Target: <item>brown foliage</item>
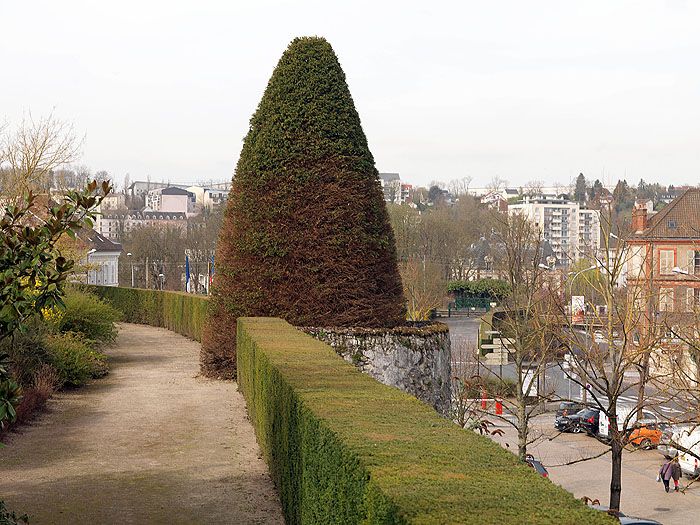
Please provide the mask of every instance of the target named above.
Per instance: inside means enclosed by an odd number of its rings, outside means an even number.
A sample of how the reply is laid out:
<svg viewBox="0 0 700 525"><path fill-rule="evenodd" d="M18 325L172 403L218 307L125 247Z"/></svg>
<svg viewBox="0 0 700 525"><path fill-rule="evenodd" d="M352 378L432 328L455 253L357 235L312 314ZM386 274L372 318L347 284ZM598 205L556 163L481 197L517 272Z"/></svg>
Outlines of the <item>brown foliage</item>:
<svg viewBox="0 0 700 525"><path fill-rule="evenodd" d="M280 317L297 326L356 326L373 327L394 326L403 322L405 318L401 286L393 243L379 189L362 174L345 173L328 163L317 168L327 180L321 193L302 186L291 191L292 195L280 195L271 188L263 193L261 207L268 210L284 199L298 203L283 214L279 213L263 222L248 223L241 196L235 180L218 247L216 272L210 313L203 336L202 369L208 375L229 377L235 368L235 319L240 316L267 316ZM251 250L251 246L264 231L272 232L270 238L284 248L284 254L271 253L269 241L261 250ZM347 204L367 199L368 194L374 202L369 210ZM384 239L367 236L365 229L385 231ZM380 245L381 239L389 246Z"/></svg>
<svg viewBox="0 0 700 525"><path fill-rule="evenodd" d="M404 302L395 245L375 166L340 66L329 44L321 38L295 39L281 59L253 118L237 167L217 247L215 282L209 317L203 332L201 363L203 372L209 376L235 377L235 320L241 316L275 316L301 326L347 326L390 327L404 322Z"/></svg>

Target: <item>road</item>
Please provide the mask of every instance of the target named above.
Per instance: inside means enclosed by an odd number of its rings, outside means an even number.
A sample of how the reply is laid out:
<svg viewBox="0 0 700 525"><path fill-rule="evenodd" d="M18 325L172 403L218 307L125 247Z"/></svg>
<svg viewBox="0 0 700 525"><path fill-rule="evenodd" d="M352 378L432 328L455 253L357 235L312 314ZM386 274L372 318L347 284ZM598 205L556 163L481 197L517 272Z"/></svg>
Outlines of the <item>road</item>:
<svg viewBox="0 0 700 525"><path fill-rule="evenodd" d="M439 320L449 326L453 355L453 363L466 362L473 363L478 335L480 318L447 318ZM553 391L557 399L582 400L582 388L574 381L569 378L560 363L552 363L547 369L545 381L547 391ZM684 407L667 394L661 395L649 386L646 400L644 404L663 419L672 420L682 418L684 414ZM638 376L636 371L630 369L626 374L625 383L628 387L619 398L619 408L633 408L637 406L637 388L633 385L638 382ZM488 366L481 362L480 367L481 373L490 374L514 380L516 376L515 364L511 363L501 366ZM598 397L602 402L603 406L607 406L602 393L598 392ZM607 350L604 344L600 344L601 351ZM587 338L585 332L579 331L581 336ZM588 343L593 345L593 340L588 336Z"/></svg>
<svg viewBox="0 0 700 525"><path fill-rule="evenodd" d="M577 497L587 497L600 500L606 506L609 500L610 466L609 455L568 466L556 466L586 457L591 457L605 450L606 446L594 439L583 434L559 434L553 429L554 414L545 414L534 419L534 430L540 437L537 443L530 446L529 451L548 468L551 480L571 492ZM621 510L629 515L655 519L665 524L698 524L698 510L700 506L700 481L687 488L684 493L664 493L663 485L654 480L663 459L656 450L640 451L625 451L623 458L622 484L623 488ZM517 440L513 428L503 422L499 428L505 432L504 436L491 437L512 451L517 449ZM683 479L680 486L687 487L691 480Z"/></svg>

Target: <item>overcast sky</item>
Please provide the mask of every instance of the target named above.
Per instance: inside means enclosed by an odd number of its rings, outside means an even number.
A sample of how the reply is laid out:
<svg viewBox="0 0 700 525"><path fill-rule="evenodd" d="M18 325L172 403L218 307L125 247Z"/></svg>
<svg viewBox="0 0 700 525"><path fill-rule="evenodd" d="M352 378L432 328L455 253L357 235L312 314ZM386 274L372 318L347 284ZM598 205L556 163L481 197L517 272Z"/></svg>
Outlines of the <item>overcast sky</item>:
<svg viewBox="0 0 700 525"><path fill-rule="evenodd" d="M133 180L146 178L176 182L230 179L250 117L282 52L296 35L326 36L339 56L379 170L399 172L404 180L418 184L471 176L474 186L483 186L496 175L516 186L531 180L567 183L582 170L588 178L614 182L619 178L681 184L700 181L700 1L473 2L289 1L70 1L0 0L0 121L17 122L26 111L43 116L52 110L86 136L82 162L95 170L108 170L120 184L127 171Z"/></svg>

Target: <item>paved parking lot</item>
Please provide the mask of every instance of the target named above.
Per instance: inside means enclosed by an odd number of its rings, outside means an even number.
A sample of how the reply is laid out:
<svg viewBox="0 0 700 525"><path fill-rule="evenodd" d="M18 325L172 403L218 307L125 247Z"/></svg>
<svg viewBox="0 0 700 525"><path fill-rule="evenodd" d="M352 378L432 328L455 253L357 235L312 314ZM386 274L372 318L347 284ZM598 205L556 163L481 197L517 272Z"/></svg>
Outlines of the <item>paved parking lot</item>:
<svg viewBox="0 0 700 525"><path fill-rule="evenodd" d="M542 439L530 446L530 452L548 468L551 480L570 491L577 497L587 496L607 505L609 498L610 470L610 456L606 455L600 458L565 466L555 466L585 457L590 457L606 449L605 445L584 434L559 434L553 429L554 414L545 414L535 419L535 427ZM623 458L623 469L621 510L629 515L655 519L665 524L694 524L700 522L700 480L693 484L683 493L665 493L662 483L657 483L654 479L664 458L655 450L625 451ZM503 437L492 437L512 451L517 451L517 439L512 428L501 423L498 427L506 432ZM686 487L690 480L683 478L680 487Z"/></svg>

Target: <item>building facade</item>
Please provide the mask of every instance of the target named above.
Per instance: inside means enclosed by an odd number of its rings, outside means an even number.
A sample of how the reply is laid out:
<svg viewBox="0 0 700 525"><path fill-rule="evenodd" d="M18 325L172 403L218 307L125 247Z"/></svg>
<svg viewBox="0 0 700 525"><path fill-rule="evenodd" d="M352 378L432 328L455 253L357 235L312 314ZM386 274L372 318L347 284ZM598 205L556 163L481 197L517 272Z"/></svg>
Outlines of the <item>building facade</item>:
<svg viewBox="0 0 700 525"><path fill-rule="evenodd" d="M638 303L639 310L648 313L644 318L658 320L670 334L666 341L668 348L682 346L673 334L689 329L691 334L697 331L700 318L700 188L689 188L659 212L649 218L647 206L634 206L632 218L632 233L628 241L627 285L631 295L642 298ZM689 366L687 352L676 359L685 366ZM692 374L697 375L697 367L690 365Z"/></svg>
<svg viewBox="0 0 700 525"><path fill-rule="evenodd" d="M598 211L582 207L579 203L557 198L543 197L535 198L525 197L522 201L508 205L508 213L513 214L522 214L540 228L544 238L550 245L557 259L559 266L566 267L583 258L592 257L598 250L600 246L600 215Z"/></svg>
<svg viewBox="0 0 700 525"><path fill-rule="evenodd" d="M117 212L105 211L102 215L99 225L99 233L106 238L113 241L120 241L123 235L140 227L149 226L178 228L185 232L187 228L187 217L185 213L179 212L165 212L143 211Z"/></svg>
<svg viewBox="0 0 700 525"><path fill-rule="evenodd" d="M410 201L412 194L412 185L402 183L400 179L399 173L380 173L379 178L383 193L385 202L396 204L404 204Z"/></svg>
<svg viewBox="0 0 700 525"><path fill-rule="evenodd" d="M122 251L122 245L112 241L104 237L94 230L90 230L87 234L85 240L90 249L87 254L84 264L86 269L86 284L105 286L118 286L119 264L119 257Z"/></svg>

